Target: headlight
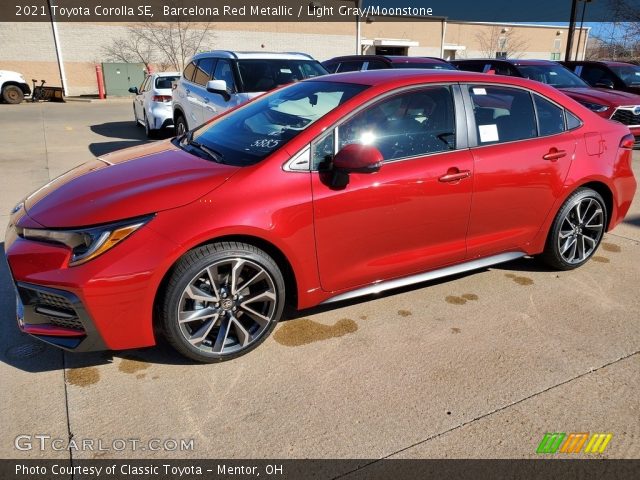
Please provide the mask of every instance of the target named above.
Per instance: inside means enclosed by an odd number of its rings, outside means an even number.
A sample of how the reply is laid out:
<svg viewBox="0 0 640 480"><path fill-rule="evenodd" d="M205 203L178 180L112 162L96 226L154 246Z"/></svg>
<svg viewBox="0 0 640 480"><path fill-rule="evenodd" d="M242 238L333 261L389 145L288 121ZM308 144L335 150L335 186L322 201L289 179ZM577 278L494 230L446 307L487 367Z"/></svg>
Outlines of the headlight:
<svg viewBox="0 0 640 480"><path fill-rule="evenodd" d="M599 113L603 112L609 109L610 107L606 105L596 104L598 103L583 102L579 102L582 104L586 107L592 111Z"/></svg>
<svg viewBox="0 0 640 480"><path fill-rule="evenodd" d="M25 228L19 232L22 237L27 239L59 243L65 245L73 251L69 266L76 266L87 262L111 249L149 221L154 216L147 216L93 228L70 230L52 230Z"/></svg>
<svg viewBox="0 0 640 480"><path fill-rule="evenodd" d="M20 202L10 211L10 215L14 215L16 213L21 210L24 204L24 202Z"/></svg>

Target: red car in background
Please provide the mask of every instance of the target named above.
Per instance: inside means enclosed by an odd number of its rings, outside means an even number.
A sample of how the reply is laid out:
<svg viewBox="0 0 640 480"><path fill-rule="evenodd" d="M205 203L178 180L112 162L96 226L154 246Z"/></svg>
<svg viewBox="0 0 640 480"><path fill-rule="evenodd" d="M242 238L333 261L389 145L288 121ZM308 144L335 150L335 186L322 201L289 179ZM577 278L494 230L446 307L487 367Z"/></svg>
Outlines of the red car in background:
<svg viewBox="0 0 640 480"><path fill-rule="evenodd" d="M483 72L492 71L496 74L532 79L555 87L582 104L602 117L617 121L629 127L635 138L635 148L640 147L640 95L622 91L616 91L609 88L593 88L581 78L557 62L542 60L504 59L475 59L471 60L456 60L451 62L461 70Z"/></svg>
<svg viewBox="0 0 640 480"><path fill-rule="evenodd" d="M154 345L156 326L179 352L197 361L210 362L238 357L259 345L275 327L286 303L301 309L379 292L484 267L529 255L538 255L553 268L571 270L589 261L605 233L623 220L637 188L631 167L633 137L626 126L601 118L553 88L530 80L452 71L382 70L322 76L277 89L177 138L115 152L81 165L32 193L12 210L4 246L16 289L18 325L24 332L70 351L124 349Z"/></svg>

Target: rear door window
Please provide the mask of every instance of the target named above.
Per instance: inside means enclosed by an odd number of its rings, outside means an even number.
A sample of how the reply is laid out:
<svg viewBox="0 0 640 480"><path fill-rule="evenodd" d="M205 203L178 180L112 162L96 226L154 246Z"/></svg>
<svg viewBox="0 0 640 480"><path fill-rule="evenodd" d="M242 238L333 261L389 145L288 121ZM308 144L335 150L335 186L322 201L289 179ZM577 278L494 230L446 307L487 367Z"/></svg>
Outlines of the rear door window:
<svg viewBox="0 0 640 480"><path fill-rule="evenodd" d="M533 138L537 136L537 124L533 102L531 95L528 91L509 87L476 85L469 88L476 124L478 144L483 145L508 142Z"/></svg>

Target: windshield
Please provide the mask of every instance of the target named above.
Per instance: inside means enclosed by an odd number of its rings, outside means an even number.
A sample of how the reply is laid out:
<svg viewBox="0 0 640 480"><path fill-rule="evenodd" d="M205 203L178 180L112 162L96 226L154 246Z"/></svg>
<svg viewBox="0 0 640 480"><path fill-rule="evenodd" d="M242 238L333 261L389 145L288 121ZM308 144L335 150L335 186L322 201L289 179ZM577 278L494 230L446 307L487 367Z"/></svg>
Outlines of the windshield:
<svg viewBox="0 0 640 480"><path fill-rule="evenodd" d="M238 166L252 165L262 160L335 108L366 89L368 86L346 83L315 81L308 81L294 84L255 100L237 110L194 131L192 136L184 136L178 144L187 151L189 146L206 150L207 156L222 163Z"/></svg>
<svg viewBox="0 0 640 480"><path fill-rule="evenodd" d="M393 66L395 68L411 68L424 69L445 70L456 70L455 68L447 64L441 63L394 63Z"/></svg>
<svg viewBox="0 0 640 480"><path fill-rule="evenodd" d="M590 86L576 75L567 69L559 65L518 65L518 69L524 77L559 88L586 87Z"/></svg>
<svg viewBox="0 0 640 480"><path fill-rule="evenodd" d="M172 84L177 81L180 77L180 75L175 75L177 76L161 76L156 78L155 83L155 88L158 89L170 89L172 88Z"/></svg>
<svg viewBox="0 0 640 480"><path fill-rule="evenodd" d="M238 67L243 87L243 92L263 92L271 90L279 86L310 78L327 74L328 72L320 63L314 60L260 59L254 59L250 60L238 60Z"/></svg>
<svg viewBox="0 0 640 480"><path fill-rule="evenodd" d="M640 67L633 65L625 65L623 66L608 66L627 86L640 86Z"/></svg>

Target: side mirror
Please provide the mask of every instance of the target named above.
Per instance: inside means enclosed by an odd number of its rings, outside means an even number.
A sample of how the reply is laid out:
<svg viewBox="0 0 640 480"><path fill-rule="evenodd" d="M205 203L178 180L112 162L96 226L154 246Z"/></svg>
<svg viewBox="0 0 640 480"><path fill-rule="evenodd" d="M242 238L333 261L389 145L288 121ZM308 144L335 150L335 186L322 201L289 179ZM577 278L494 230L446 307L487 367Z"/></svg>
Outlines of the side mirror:
<svg viewBox="0 0 640 480"><path fill-rule="evenodd" d="M609 79L602 79L604 80L599 80L595 85L595 87L600 88L614 89L615 86L613 81Z"/></svg>
<svg viewBox="0 0 640 480"><path fill-rule="evenodd" d="M349 173L373 173L379 171L383 160L383 156L378 149L371 145L353 144L349 144L342 148L335 156L332 163L332 169L331 188L344 188L349 182Z"/></svg>
<svg viewBox="0 0 640 480"><path fill-rule="evenodd" d="M219 94L223 97L225 101L229 101L231 97L227 89L226 80L209 80L206 85L206 90L211 93Z"/></svg>
<svg viewBox="0 0 640 480"><path fill-rule="evenodd" d="M134 86L135 87L130 87L128 90L129 92L137 95L139 93L138 88Z"/></svg>

